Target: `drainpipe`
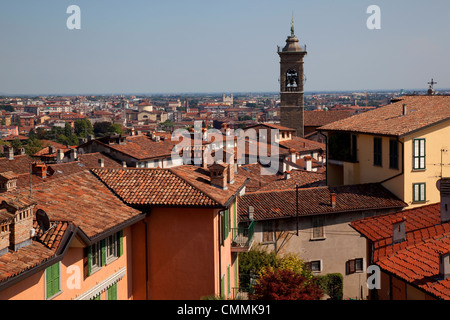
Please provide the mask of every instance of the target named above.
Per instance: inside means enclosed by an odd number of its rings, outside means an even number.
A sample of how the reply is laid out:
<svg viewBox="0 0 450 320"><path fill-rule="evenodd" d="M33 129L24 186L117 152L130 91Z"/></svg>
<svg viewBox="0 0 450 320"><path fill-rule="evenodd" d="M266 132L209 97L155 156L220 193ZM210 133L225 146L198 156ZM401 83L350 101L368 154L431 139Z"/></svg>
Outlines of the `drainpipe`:
<svg viewBox="0 0 450 320"><path fill-rule="evenodd" d="M219 228L218 236L219 244L219 285L219 296L222 291L221 282L222 273L221 272L221 250L222 244L221 244L223 237L223 230L221 222L222 221L221 217L223 216L224 212L224 210L219 210L219 224L218 222Z"/></svg>
<svg viewBox="0 0 450 320"><path fill-rule="evenodd" d="M326 169L326 186L328 186L328 151L329 153L328 146L328 137L323 132L319 131L317 132L324 137L325 137L325 151L326 165L325 163ZM323 163L323 160L322 161Z"/></svg>
<svg viewBox="0 0 450 320"><path fill-rule="evenodd" d="M146 282L145 280L146 286L146 300L149 300L149 296L148 283L149 279L148 278L148 271L149 273L148 267L149 269L148 262L148 226L146 220L146 218L144 218L143 221L145 229L145 266L146 266L145 270L146 270L145 274Z"/></svg>

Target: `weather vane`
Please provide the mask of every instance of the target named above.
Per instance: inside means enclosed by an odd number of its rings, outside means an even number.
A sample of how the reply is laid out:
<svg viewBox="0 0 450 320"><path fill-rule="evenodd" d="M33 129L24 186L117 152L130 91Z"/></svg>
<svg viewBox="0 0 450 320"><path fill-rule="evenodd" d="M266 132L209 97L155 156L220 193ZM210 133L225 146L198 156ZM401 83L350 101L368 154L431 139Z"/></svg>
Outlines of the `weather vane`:
<svg viewBox="0 0 450 320"><path fill-rule="evenodd" d="M291 37L294 37L294 24L293 17L293 13L292 11L291 24Z"/></svg>

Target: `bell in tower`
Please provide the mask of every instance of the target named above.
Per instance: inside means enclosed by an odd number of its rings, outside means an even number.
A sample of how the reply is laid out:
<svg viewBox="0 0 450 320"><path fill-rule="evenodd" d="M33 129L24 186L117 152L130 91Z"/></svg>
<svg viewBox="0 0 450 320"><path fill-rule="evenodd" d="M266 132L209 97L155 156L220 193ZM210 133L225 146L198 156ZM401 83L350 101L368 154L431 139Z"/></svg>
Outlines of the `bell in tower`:
<svg viewBox="0 0 450 320"><path fill-rule="evenodd" d="M286 44L283 49L278 48L278 53L280 57L280 97L281 101L280 118L281 125L289 128L296 129L296 135L300 137L304 137L304 126L303 121L304 107L304 91L303 87L304 83L303 59L306 54L306 45L303 49L299 44L299 40L294 33L294 29L293 18L291 21L291 35L287 37Z"/></svg>

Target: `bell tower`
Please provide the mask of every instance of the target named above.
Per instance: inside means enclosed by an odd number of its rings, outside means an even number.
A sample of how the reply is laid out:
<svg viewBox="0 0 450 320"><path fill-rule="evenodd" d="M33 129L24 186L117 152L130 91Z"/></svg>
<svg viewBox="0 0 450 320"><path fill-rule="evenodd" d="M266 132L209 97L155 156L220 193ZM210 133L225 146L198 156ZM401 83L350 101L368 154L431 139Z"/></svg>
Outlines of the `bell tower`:
<svg viewBox="0 0 450 320"><path fill-rule="evenodd" d="M303 49L299 44L299 40L294 33L294 29L293 18L291 21L291 35L287 37L285 48L281 49L278 45L278 53L280 57L280 96L281 100L280 119L281 125L289 128L296 129L296 135L300 137L304 137L304 88L303 90L304 81L303 58L307 54L305 45Z"/></svg>

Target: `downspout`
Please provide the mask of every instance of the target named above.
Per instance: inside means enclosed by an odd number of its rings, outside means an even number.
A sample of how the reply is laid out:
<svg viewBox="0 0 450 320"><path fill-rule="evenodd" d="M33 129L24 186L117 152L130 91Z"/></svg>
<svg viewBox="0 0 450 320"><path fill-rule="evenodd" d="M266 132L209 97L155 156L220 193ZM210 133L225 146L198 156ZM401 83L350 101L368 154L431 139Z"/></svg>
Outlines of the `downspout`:
<svg viewBox="0 0 450 320"><path fill-rule="evenodd" d="M219 282L219 296L222 291L222 287L221 286L222 282L221 279L222 275L221 270L221 250L223 238L223 230L221 222L222 221L221 217L222 217L224 211L223 210L219 210L219 221L218 226L219 224L219 230L218 234L219 242L218 241L219 247L219 278L218 276Z"/></svg>
<svg viewBox="0 0 450 320"><path fill-rule="evenodd" d="M326 162L325 166L326 168L325 172L326 180L325 185L328 186L328 154L329 150L328 149L328 139L327 135L326 135L320 131L317 132L324 137L325 137L325 149L326 155L325 153ZM323 160L322 161L323 163Z"/></svg>
<svg viewBox="0 0 450 320"><path fill-rule="evenodd" d="M144 217L143 221L145 229L145 263L146 269L145 267L146 289L146 300L149 300L148 283L149 279L148 278L149 269L148 264L148 226L145 218Z"/></svg>

